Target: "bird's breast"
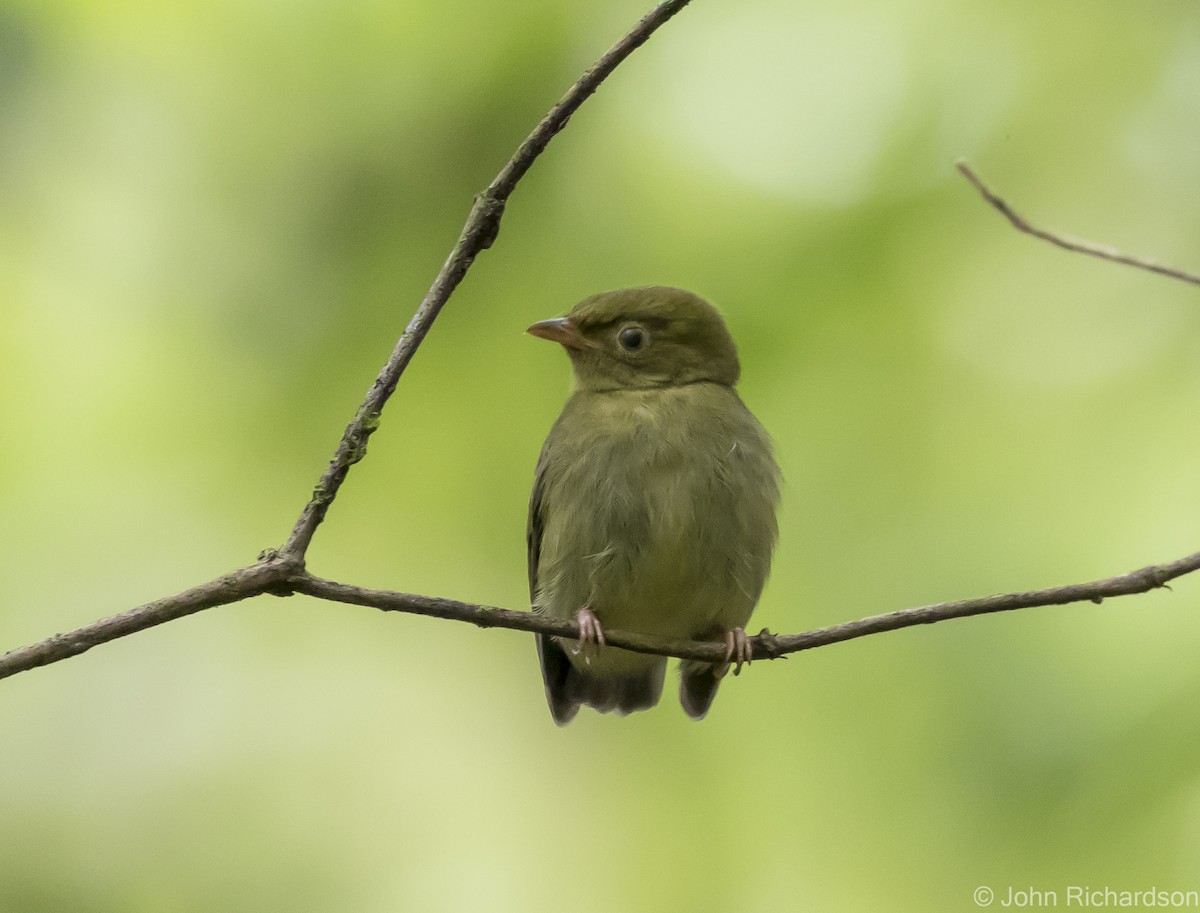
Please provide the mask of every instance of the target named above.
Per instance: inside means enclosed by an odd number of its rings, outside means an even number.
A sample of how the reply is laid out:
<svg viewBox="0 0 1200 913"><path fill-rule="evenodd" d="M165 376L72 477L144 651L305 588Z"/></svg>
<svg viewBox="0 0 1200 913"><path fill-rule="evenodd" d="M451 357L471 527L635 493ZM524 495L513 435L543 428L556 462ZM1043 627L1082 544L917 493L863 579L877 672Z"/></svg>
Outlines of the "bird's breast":
<svg viewBox="0 0 1200 913"><path fill-rule="evenodd" d="M584 451L565 463L557 483L570 488L572 503L589 506L586 516L559 515L552 524L548 572L566 585L559 592L564 602L553 614L570 615L586 601L605 625L661 636L692 637L709 628L745 624L765 580L774 538L775 469L764 434L730 390L729 410L703 409L671 390L651 395L610 399L593 405L595 410L621 410L617 415L595 415Z"/></svg>

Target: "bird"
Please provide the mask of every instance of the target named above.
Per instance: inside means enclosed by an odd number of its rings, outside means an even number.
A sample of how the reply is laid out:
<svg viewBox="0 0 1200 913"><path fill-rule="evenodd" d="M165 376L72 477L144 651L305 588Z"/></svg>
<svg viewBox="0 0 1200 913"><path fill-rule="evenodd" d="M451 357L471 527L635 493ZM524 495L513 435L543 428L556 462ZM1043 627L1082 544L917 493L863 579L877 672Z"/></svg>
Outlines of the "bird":
<svg viewBox="0 0 1200 913"><path fill-rule="evenodd" d="M680 700L683 709L692 719L703 720L730 665L749 661L752 650L744 629L767 581L778 533L776 515L780 497L780 472L768 434L735 392L740 370L736 347L719 311L699 295L676 287L650 286L603 292L583 299L564 316L534 323L526 332L562 345L573 368L573 389L545 441L537 462L527 522L528 571L532 611L554 619L578 622L579 639L537 634L537 648L549 711L559 726L569 723L582 705L623 715L657 706L664 686L666 657L605 646L605 627L662 639L725 640L725 662L680 661Z"/></svg>

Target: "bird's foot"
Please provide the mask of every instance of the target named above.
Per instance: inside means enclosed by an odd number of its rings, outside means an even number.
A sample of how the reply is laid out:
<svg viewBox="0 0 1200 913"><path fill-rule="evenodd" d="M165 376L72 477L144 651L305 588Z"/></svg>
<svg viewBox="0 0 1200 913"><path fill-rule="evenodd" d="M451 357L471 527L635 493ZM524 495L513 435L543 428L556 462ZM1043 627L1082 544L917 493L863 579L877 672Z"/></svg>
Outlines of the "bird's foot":
<svg viewBox="0 0 1200 913"><path fill-rule="evenodd" d="M727 673L731 664L734 664L734 675L739 675L743 664L749 665L752 660L753 647L743 627L737 627L726 632L725 637L726 648L724 662L719 669L719 678Z"/></svg>
<svg viewBox="0 0 1200 913"><path fill-rule="evenodd" d="M586 605L575 614L575 619L580 629L580 635L577 643L572 651L573 655L582 655L585 663L590 664L593 658L598 655L599 648L605 646L606 642L601 624L596 616Z"/></svg>

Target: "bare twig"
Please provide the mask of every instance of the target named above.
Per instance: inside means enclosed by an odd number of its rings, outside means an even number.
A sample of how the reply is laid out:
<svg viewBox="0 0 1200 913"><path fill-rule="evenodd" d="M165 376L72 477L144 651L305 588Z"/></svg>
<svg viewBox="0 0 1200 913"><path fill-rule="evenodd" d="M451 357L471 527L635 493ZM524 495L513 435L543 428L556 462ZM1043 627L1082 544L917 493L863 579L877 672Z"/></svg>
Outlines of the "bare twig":
<svg viewBox="0 0 1200 913"><path fill-rule="evenodd" d="M907 609L795 634L777 635L766 632L750 638L754 659L777 658L787 654L908 627L985 614L1042 606L1088 601L1098 603L1104 599L1147 592L1200 569L1200 551L1180 559L1101 580L1032 591L989 596ZM438 598L349 586L305 574L290 581L295 591L324 599L380 609L467 622L483 627L496 627L576 638L580 632L575 622L552 619L529 612L519 612ZM719 661L726 656L727 644L690 641L664 641L617 630L605 630L606 644L635 651L689 659Z"/></svg>
<svg viewBox="0 0 1200 913"><path fill-rule="evenodd" d="M213 606L231 603L265 593L309 595L316 598L378 609L466 622L487 628L501 628L575 638L580 634L576 622L553 619L530 612L510 610L441 598L364 588L322 579L271 553L258 564L170 597L0 656L0 678L77 655L92 647ZM1090 582L916 607L790 635L778 635L765 631L749 639L754 659L774 659L793 653L893 630L978 615L1043 606L1090 601L1148 592L1200 569L1200 551L1171 562L1145 567L1133 572ZM606 644L638 652L717 662L727 655L725 642L665 641L615 629L605 631Z"/></svg>
<svg viewBox="0 0 1200 913"><path fill-rule="evenodd" d="M1035 227L1015 211L1007 202L992 191L974 172L966 162L960 160L955 166L978 191L987 202L1004 216L1018 230L1066 250L1133 267L1200 286L1200 276L1127 255L1113 248L1063 236Z"/></svg>
<svg viewBox="0 0 1200 913"><path fill-rule="evenodd" d="M143 605L64 634L59 634L38 643L11 651L0 657L0 679L76 656L96 646L215 606L229 604L274 590L287 575L288 567L272 557L258 564L237 570L216 579L171 596Z"/></svg>
<svg viewBox="0 0 1200 913"><path fill-rule="evenodd" d="M303 558L315 532L353 464L364 458L368 438L378 427L380 414L402 375L441 310L467 272L477 255L490 247L496 238L507 200L537 158L602 82L661 26L687 5L690 0L670 0L660 3L593 65L546 115L484 191L475 198L470 214L452 251L345 432L330 463L319 481L280 553L287 558Z"/></svg>

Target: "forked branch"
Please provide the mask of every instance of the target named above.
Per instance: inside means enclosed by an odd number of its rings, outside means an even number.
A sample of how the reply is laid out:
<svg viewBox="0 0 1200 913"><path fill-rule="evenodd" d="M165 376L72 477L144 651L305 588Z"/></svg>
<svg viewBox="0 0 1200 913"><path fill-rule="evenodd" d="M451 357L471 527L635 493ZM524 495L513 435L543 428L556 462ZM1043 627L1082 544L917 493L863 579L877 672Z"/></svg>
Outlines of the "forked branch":
<svg viewBox="0 0 1200 913"><path fill-rule="evenodd" d="M304 558L316 530L352 466L364 457L368 438L378 426L382 410L427 332L479 253L495 241L505 205L524 174L569 119L615 68L690 0L670 0L657 6L580 78L531 133L475 203L454 248L341 439L336 452L282 549L265 552L258 562L191 589L0 656L0 679L75 656L93 647L216 606L235 603L255 596L303 594L326 600L504 628L576 638L577 624L538 615L438 598L364 588L317 578L305 569ZM1175 561L1092 582L917 607L791 635L776 635L765 631L750 639L754 659L772 658L882 632L963 617L1032 607L1090 601L1147 592L1200 569L1199 551ZM1032 226L982 183L964 162L957 167L986 199L1018 229L1066 249L1200 285L1200 277L1128 256L1108 248L1068 239ZM606 629L606 642L617 648L714 662L725 658L725 644L684 641L663 642L632 633Z"/></svg>

